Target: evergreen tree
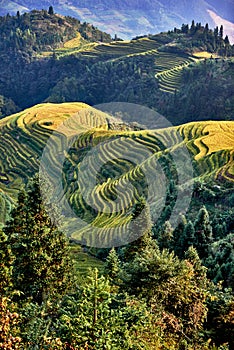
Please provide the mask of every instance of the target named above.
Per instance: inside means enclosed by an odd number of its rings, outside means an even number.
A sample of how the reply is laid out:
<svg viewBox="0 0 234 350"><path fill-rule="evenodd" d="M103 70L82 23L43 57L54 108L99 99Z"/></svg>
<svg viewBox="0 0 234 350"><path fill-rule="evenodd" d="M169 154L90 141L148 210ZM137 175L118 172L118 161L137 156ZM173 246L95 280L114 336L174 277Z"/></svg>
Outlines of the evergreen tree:
<svg viewBox="0 0 234 350"><path fill-rule="evenodd" d="M190 246L186 252L185 255L185 259L190 262L193 266L193 268L196 278L197 276L197 281L200 287L204 289L207 289L208 287L208 280L206 275L207 273L207 269L206 267L202 265L202 263L201 259L200 259L196 249L194 247Z"/></svg>
<svg viewBox="0 0 234 350"><path fill-rule="evenodd" d="M14 258L11 251L10 245L8 241L8 238L5 233L1 230L0 231L0 297L3 297L8 292L10 287L12 283L12 266Z"/></svg>
<svg viewBox="0 0 234 350"><path fill-rule="evenodd" d="M185 227L183 235L182 243L183 249L184 252L188 250L188 248L194 245L195 243L195 231L193 223L190 220Z"/></svg>
<svg viewBox="0 0 234 350"><path fill-rule="evenodd" d="M185 216L180 214L178 224L174 231L174 250L176 255L180 258L184 257L183 256L183 251L184 253L183 246L184 232L187 221L185 217Z"/></svg>
<svg viewBox="0 0 234 350"><path fill-rule="evenodd" d="M48 12L49 15L53 15L54 13L54 11L53 6L50 6Z"/></svg>
<svg viewBox="0 0 234 350"><path fill-rule="evenodd" d="M210 224L209 215L208 210L204 207L202 207L199 211L197 218L194 225L195 231L195 246L201 259L204 259L208 257L209 248L211 243L212 243L212 228Z"/></svg>
<svg viewBox="0 0 234 350"><path fill-rule="evenodd" d="M219 36L222 40L223 38L223 25L220 26Z"/></svg>
<svg viewBox="0 0 234 350"><path fill-rule="evenodd" d="M123 247L124 257L125 261L129 261L133 259L136 254L144 250L151 243L152 239L151 231L152 225L149 208L144 198L140 198L139 202L136 203L133 209L132 218L132 223L130 235L130 239L131 243L129 243L124 249ZM144 215L141 214L144 213Z"/></svg>
<svg viewBox="0 0 234 350"><path fill-rule="evenodd" d="M172 249L173 247L173 229L169 221L166 221L161 230L158 241L159 241L159 247L162 248Z"/></svg>
<svg viewBox="0 0 234 350"><path fill-rule="evenodd" d="M224 39L225 46L229 46L230 44L230 42L227 34Z"/></svg>
<svg viewBox="0 0 234 350"><path fill-rule="evenodd" d="M111 280L115 280L117 278L120 271L120 261L119 259L116 251L115 248L112 248L107 256L104 268L104 272Z"/></svg>
<svg viewBox="0 0 234 350"><path fill-rule="evenodd" d="M63 233L59 232L49 216L46 212L44 204L41 197L38 176L36 176L28 185L27 192L21 191L18 197L18 205L12 212L12 218L6 225L4 232L8 237L11 248L15 258L13 266L13 274L14 288L22 292L24 298L30 297L39 304L48 299L63 295L70 286L71 278L71 264L69 255L67 238Z"/></svg>
<svg viewBox="0 0 234 350"><path fill-rule="evenodd" d="M193 34L195 31L195 22L193 19L192 22L190 29L190 33Z"/></svg>

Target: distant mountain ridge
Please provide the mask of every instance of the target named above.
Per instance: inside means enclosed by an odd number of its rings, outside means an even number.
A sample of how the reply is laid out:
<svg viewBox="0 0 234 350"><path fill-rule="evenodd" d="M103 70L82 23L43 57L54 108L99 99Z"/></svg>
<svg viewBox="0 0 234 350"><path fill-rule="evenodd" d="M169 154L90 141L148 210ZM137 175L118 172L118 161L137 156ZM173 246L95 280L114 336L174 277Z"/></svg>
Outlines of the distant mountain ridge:
<svg viewBox="0 0 234 350"><path fill-rule="evenodd" d="M207 10L211 10L221 17L229 21L234 22L233 15L234 6L232 0L225 0L221 2L216 0L193 0L189 1L183 0L176 1L168 0L139 0L135 1L131 0L128 1L124 0L98 0L94 2L93 0L41 0L36 2L23 0L13 1L1 0L0 15L4 15L8 12L14 15L18 9L21 12L29 11L35 8L39 9L43 8L45 9L52 5L56 11L64 15L71 15L83 21L89 22L112 35L116 34L124 39L143 34L152 33L152 34L174 28L179 26L183 23L190 23L193 18L196 22L209 23L210 27L214 27L215 23Z"/></svg>

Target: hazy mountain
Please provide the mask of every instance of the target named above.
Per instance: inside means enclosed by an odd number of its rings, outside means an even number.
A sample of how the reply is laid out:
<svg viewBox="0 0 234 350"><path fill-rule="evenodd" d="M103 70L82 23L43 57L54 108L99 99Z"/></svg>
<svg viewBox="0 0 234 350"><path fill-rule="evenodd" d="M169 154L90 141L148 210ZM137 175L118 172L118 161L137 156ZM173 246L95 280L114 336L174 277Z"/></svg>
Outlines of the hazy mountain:
<svg viewBox="0 0 234 350"><path fill-rule="evenodd" d="M0 15L6 14L7 12L15 14L17 10L22 11L28 11L37 8L47 8L53 4L55 11L65 15L71 15L76 17L83 21L87 21L112 34L117 34L123 38L129 38L138 35L163 31L177 27L184 23L190 23L193 18L196 22L209 23L211 27L215 26L214 20L208 11L211 10L218 15L225 19L233 22L233 9L234 5L232 0L225 0L221 2L217 0L192 0L188 1L184 0L175 1L169 0L113 0L99 0L95 1L91 0L41 0L36 2L28 0L18 0L14 1L2 0L0 3Z"/></svg>

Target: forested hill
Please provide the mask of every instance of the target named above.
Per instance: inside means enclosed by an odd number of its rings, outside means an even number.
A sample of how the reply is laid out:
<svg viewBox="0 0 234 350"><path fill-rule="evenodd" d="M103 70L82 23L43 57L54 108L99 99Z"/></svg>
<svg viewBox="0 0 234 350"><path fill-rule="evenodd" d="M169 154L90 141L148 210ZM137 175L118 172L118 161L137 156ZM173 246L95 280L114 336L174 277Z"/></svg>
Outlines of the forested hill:
<svg viewBox="0 0 234 350"><path fill-rule="evenodd" d="M209 10L216 14L222 18L233 22L233 0L204 0L200 1L194 0L179 0L175 1L169 0L111 0L100 0L96 1L90 0L41 0L37 1L21 0L1 0L0 14L4 15L8 13L15 14L17 10L22 12L29 11L35 8L39 9L43 8L47 8L52 5L57 13L74 16L80 20L93 23L100 28L114 35L116 33L121 37L128 39L135 35L159 32L177 27L184 23L191 22L193 18L196 21L207 23L213 27L215 24Z"/></svg>
<svg viewBox="0 0 234 350"><path fill-rule="evenodd" d="M102 41L107 42L111 41L111 37L109 34L102 32L90 24L82 23L78 20L74 18L57 14L54 14L53 7L50 7L49 10L33 10L32 12L21 15L17 12L16 16L7 15L0 18L0 51L24 51L28 53L33 53L47 50L51 50L63 46L64 42L76 37L79 32L81 38L91 41Z"/></svg>
<svg viewBox="0 0 234 350"><path fill-rule="evenodd" d="M1 68L0 91L0 118L41 102L67 102L80 101L93 105L101 103L117 101L136 103L152 108L165 116L174 124L179 124L195 120L205 120L209 119L224 120L232 120L233 98L233 47L229 42L228 37L223 34L223 27L217 27L213 30L194 21L189 25L163 33L136 38L130 41L112 40L108 34L102 32L89 24L80 22L70 17L64 17L53 13L53 9L33 12L21 15L0 17L0 50Z"/></svg>

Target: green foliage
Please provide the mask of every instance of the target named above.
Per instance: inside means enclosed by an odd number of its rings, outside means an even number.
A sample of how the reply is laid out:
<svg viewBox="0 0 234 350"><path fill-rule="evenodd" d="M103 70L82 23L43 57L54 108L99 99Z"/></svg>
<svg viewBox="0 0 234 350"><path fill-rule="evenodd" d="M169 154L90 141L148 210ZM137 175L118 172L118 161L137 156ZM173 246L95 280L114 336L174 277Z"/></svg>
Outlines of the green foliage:
<svg viewBox="0 0 234 350"><path fill-rule="evenodd" d="M27 192L23 191L19 193L17 206L12 212L12 218L6 225L4 231L8 238L13 254L15 258L13 266L13 276L14 288L22 292L22 298L30 297L40 304L47 299L53 299L59 295L63 295L70 286L72 269L69 255L67 239L63 233L59 232L47 213L40 193L39 181L36 176L28 185Z"/></svg>
<svg viewBox="0 0 234 350"><path fill-rule="evenodd" d="M97 45L80 46L73 49L64 49L63 45L68 39L75 38L78 31L82 37L82 42L111 42L111 37L89 24L80 22L70 17L64 17L54 14L50 15L45 11L34 11L17 16L0 17L0 52L2 76L0 84L0 93L9 98L21 109L46 100L52 102L83 101L91 105L114 101L120 101L136 103L155 108L159 112L177 124L187 121L205 119L227 119L232 118L233 99L230 93L233 88L233 81L232 77L233 65L231 59L213 59L201 60L200 64L194 62L193 52L204 50L211 53L219 51L222 56L233 55L233 47L211 30L199 25L195 25L195 33L186 30L147 36L127 42L116 42L106 45L101 44Z"/></svg>
<svg viewBox="0 0 234 350"><path fill-rule="evenodd" d="M184 333L189 337L194 337L201 328L206 316L206 309L205 302L208 290L201 288L201 281L204 286L206 283L206 276L199 273L195 274L195 267L185 261L181 261L172 254L165 250L160 253L157 250L148 248L142 254L137 256L132 263L127 263L125 268L127 275L125 282L125 286L130 293L147 298L149 304L157 310L161 308L167 313L171 315L175 318L178 327L177 331L180 335Z"/></svg>
<svg viewBox="0 0 234 350"><path fill-rule="evenodd" d="M80 23L80 21L68 16L61 16L54 14L53 6L50 6L48 12L44 10L39 11L35 10L21 15L0 17L0 36L1 40L0 45L0 50L13 51L37 52L41 50L49 49L63 46L63 43L76 36L77 32L79 32L84 35L86 39L93 41L100 39L102 35L103 40L110 41L111 37L107 34L100 31L87 23Z"/></svg>
<svg viewBox="0 0 234 350"><path fill-rule="evenodd" d="M19 111L19 108L17 107L12 99L5 98L4 96L0 95L0 119L4 117L15 113Z"/></svg>
<svg viewBox="0 0 234 350"><path fill-rule="evenodd" d="M98 276L98 272L96 268L88 277L85 286L83 286L77 296L67 296L60 307L58 320L56 326L58 334L62 340L66 340L70 346L79 346L80 349L132 349L133 344L137 345L136 339L133 338L137 335L137 330L140 329L144 322L147 323L147 313L144 304L129 299L125 296L118 295L113 289L107 279Z"/></svg>
<svg viewBox="0 0 234 350"><path fill-rule="evenodd" d="M182 249L184 252L188 250L195 242L195 231L193 223L190 221L189 220L184 229L184 230L182 238Z"/></svg>
<svg viewBox="0 0 234 350"><path fill-rule="evenodd" d="M55 314L56 308L56 304L44 304L40 305L30 302L28 302L21 306L20 319L20 330L21 338L25 348L28 349L63 349L63 344L57 336L53 328L53 314Z"/></svg>
<svg viewBox="0 0 234 350"><path fill-rule="evenodd" d="M110 280L115 280L118 276L120 272L120 261L116 252L115 248L112 248L109 253L106 259L104 269L104 274L108 276Z"/></svg>
<svg viewBox="0 0 234 350"><path fill-rule="evenodd" d="M222 282L224 287L228 287L234 289L234 234L230 233L224 238L217 241L212 244L211 248L211 252L205 264L209 267L209 276L215 283Z"/></svg>
<svg viewBox="0 0 234 350"><path fill-rule="evenodd" d="M159 236L158 240L159 244L159 246L162 250L162 248L170 249L172 248L174 244L173 243L173 229L169 221L166 221L161 230Z"/></svg>
<svg viewBox="0 0 234 350"><path fill-rule="evenodd" d="M234 345L234 330L233 326L234 320L233 314L234 308L234 301L233 292L229 289L223 289L220 283L213 286L210 291L211 296L208 302L208 314L206 324L206 328L209 336L211 336L214 341L217 345L225 344L229 345L229 349L232 349Z"/></svg>
<svg viewBox="0 0 234 350"><path fill-rule="evenodd" d="M234 103L233 96L229 93L232 89L233 76L234 68L232 60L216 59L205 59L199 63L193 64L183 70L180 88L173 100L171 96L165 113L170 117L173 113L175 119L180 118L183 113L183 122L188 122L192 120L205 120L209 119L218 120L233 120L232 113Z"/></svg>
<svg viewBox="0 0 234 350"><path fill-rule="evenodd" d="M199 210L199 212L197 218L194 224L195 232L195 246L201 259L205 259L208 255L210 247L210 243L211 244L213 239L212 234L212 228L210 224L208 211L207 211L205 207L204 207Z"/></svg>
<svg viewBox="0 0 234 350"><path fill-rule="evenodd" d="M10 289L12 282L12 265L14 258L13 253L12 255L10 244L6 235L1 229L0 232L0 296L6 295L6 292Z"/></svg>
<svg viewBox="0 0 234 350"><path fill-rule="evenodd" d="M125 247L123 248L124 260L129 261L133 259L136 254L141 252L152 242L151 233L152 222L150 216L149 207L144 198L141 197L139 201L134 205L132 212L132 218L133 222L131 226L131 231L129 234L129 239L130 243Z"/></svg>
<svg viewBox="0 0 234 350"><path fill-rule="evenodd" d="M175 253L178 257L182 258L184 253L184 232L185 228L187 225L187 221L185 216L180 214L177 227L175 228L173 233L174 239L174 245L173 249Z"/></svg>

